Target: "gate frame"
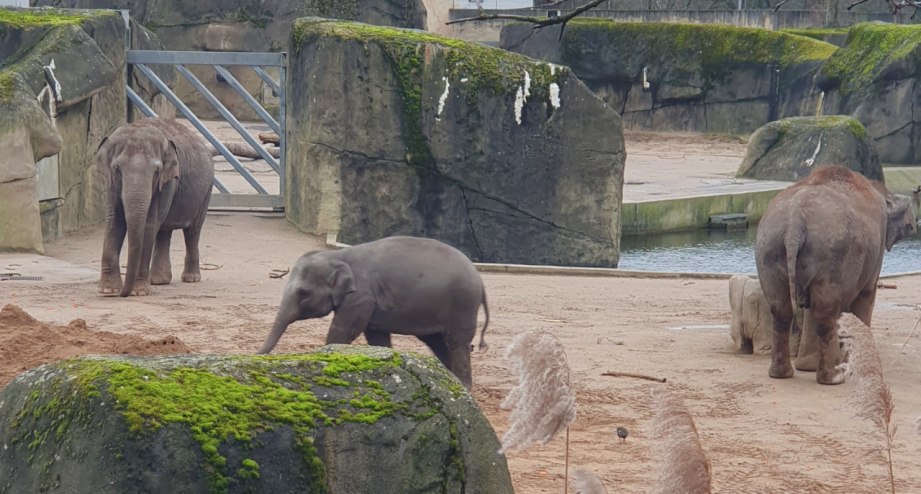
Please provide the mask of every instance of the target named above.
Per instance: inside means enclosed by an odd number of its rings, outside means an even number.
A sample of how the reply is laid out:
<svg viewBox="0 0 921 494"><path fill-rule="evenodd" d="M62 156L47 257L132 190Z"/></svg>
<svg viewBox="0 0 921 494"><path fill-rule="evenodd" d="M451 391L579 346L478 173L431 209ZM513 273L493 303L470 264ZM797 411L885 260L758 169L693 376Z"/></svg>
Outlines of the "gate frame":
<svg viewBox="0 0 921 494"><path fill-rule="evenodd" d="M126 67L129 72L129 82L132 67L138 69L234 168L255 190L257 194L230 193L216 176L213 184L219 193L212 195L209 209L230 208L270 208L276 211L284 211L285 170L286 158L285 148L286 114L286 73L287 53L175 51L128 50L126 56ZM172 65L215 109L240 135L279 176L278 194L270 194L224 145L179 98L147 65ZM184 65L211 65L218 75L222 77L279 137L279 157L277 162L245 129L237 119ZM279 107L277 122L224 66L250 66L259 77L278 95ZM126 91L129 101L148 117L157 117L155 113L126 82ZM262 67L279 67L279 83L274 80Z"/></svg>

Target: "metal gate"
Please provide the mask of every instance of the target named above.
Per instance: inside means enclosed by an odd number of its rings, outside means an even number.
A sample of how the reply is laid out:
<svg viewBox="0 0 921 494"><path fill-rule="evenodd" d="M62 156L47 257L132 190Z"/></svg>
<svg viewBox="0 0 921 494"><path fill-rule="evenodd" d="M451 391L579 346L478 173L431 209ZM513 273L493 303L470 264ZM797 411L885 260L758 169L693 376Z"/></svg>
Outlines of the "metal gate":
<svg viewBox="0 0 921 494"><path fill-rule="evenodd" d="M286 53L224 52L164 51L129 50L126 55L129 69L141 74L150 81L227 161L255 192L232 191L216 175L214 185L217 193L212 195L210 208L269 208L282 211L284 205L285 159L285 87ZM277 192L268 190L213 133L147 65L172 65L241 137L278 177ZM211 65L222 79L250 106L266 125L278 135L279 147L277 160L243 125L185 65ZM224 66L249 66L278 96L278 116L272 116ZM158 116L128 84L127 97L141 112L150 117ZM275 81L264 67L278 67L279 81Z"/></svg>

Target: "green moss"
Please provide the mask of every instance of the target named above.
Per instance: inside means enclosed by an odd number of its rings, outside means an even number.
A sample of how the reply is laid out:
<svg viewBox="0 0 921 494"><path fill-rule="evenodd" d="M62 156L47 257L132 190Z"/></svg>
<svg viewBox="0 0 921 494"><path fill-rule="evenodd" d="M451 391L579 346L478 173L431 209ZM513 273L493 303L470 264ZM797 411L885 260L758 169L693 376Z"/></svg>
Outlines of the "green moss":
<svg viewBox="0 0 921 494"><path fill-rule="evenodd" d="M825 129L845 127L855 136L867 139L868 135L866 128L855 118L845 115L830 115L828 116L806 117L792 117L776 121L771 124L777 127L782 134L787 134L792 133L797 134L801 132L797 127L804 127Z"/></svg>
<svg viewBox="0 0 921 494"><path fill-rule="evenodd" d="M259 478L260 474L260 470L259 466L257 462L248 458L241 461L241 467L237 472L237 476L242 479L255 479Z"/></svg>
<svg viewBox="0 0 921 494"><path fill-rule="evenodd" d="M921 59L921 25L900 25L867 23L854 26L850 29L846 44L822 67L821 74L833 81L844 94L867 92L887 68L894 64L907 63L917 66Z"/></svg>
<svg viewBox="0 0 921 494"><path fill-rule="evenodd" d="M0 103L5 103L11 101L15 90L15 81L13 71L0 71Z"/></svg>
<svg viewBox="0 0 921 494"><path fill-rule="evenodd" d="M777 63L784 67L796 63L825 60L836 51L837 47L831 44L789 35L781 32L762 29L709 24L652 23L622 23L601 19L584 18L571 21L564 36L564 49L580 38L592 32L604 33L614 41L622 42L621 46L626 50L636 51L641 46L643 53L650 53L674 55L690 55L699 58L706 65L725 63Z"/></svg>
<svg viewBox="0 0 921 494"><path fill-rule="evenodd" d="M795 35L807 37L821 41L826 41L828 38L836 36L844 36L848 34L850 28L844 27L839 28L798 28L780 29L779 32Z"/></svg>
<svg viewBox="0 0 921 494"><path fill-rule="evenodd" d="M0 25L5 25L20 29L34 27L54 27L80 24L88 19L104 15L119 15L111 11L95 11L52 9L22 9L0 8Z"/></svg>
<svg viewBox="0 0 921 494"><path fill-rule="evenodd" d="M453 86L465 92L468 105L475 111L479 92L486 91L494 95L513 95L524 82L526 71L530 80L529 100L536 101L548 99L550 83L558 82L566 69L560 66L552 70L551 65L517 54L480 44L442 36L422 31L375 26L360 23L311 19L298 19L292 29L296 49L321 37L355 41L379 46L388 58L402 88L404 135L407 150L405 160L422 174L434 168L434 159L423 129L423 84L427 68L436 62L432 52L443 55L444 73L428 75L446 76Z"/></svg>

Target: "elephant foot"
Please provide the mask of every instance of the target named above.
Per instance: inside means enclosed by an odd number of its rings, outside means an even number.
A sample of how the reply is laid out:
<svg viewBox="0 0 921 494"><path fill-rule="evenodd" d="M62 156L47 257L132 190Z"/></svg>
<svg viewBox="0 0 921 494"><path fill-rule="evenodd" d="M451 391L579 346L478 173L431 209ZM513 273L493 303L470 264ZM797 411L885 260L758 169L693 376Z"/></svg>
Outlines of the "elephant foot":
<svg viewBox="0 0 921 494"><path fill-rule="evenodd" d="M834 368L830 369L825 369L817 371L816 375L816 379L819 384L828 385L835 385L844 383L846 380L845 372L839 369Z"/></svg>
<svg viewBox="0 0 921 494"><path fill-rule="evenodd" d="M119 294L122 288L122 283L120 279L115 280L100 280L98 287L98 292L104 295L109 296L115 296Z"/></svg>
<svg viewBox="0 0 921 494"><path fill-rule="evenodd" d="M149 296L151 293L150 283L144 283L136 282L134 287L131 293L132 296Z"/></svg>
<svg viewBox="0 0 921 494"><path fill-rule="evenodd" d="M165 273L151 273L151 285L165 285L170 283L172 276L170 272Z"/></svg>
<svg viewBox="0 0 921 494"><path fill-rule="evenodd" d="M769 370L769 376L772 378L781 379L792 378L794 374L794 370L788 361L785 365L781 365L772 363L772 364Z"/></svg>
<svg viewBox="0 0 921 494"><path fill-rule="evenodd" d="M819 356L817 352L812 352L814 353L797 358L795 362L795 369L802 371L808 371L810 372L818 370Z"/></svg>
<svg viewBox="0 0 921 494"><path fill-rule="evenodd" d="M201 276L200 272L183 272L182 277L182 282L192 283L201 281Z"/></svg>

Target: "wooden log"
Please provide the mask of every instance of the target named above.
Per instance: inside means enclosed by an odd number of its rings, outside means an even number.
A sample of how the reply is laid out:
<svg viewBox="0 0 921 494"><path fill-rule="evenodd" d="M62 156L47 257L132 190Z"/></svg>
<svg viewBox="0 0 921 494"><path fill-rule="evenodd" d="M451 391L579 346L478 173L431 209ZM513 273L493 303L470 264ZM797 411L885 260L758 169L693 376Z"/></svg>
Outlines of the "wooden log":
<svg viewBox="0 0 921 494"><path fill-rule="evenodd" d="M276 145L274 146L279 146L280 140L279 136L275 133L258 133L258 137L265 145L270 143Z"/></svg>
<svg viewBox="0 0 921 494"><path fill-rule="evenodd" d="M261 156L248 144L244 142L232 142L223 142L224 145L233 155L246 158L257 159L261 159ZM279 147L263 147L273 158L279 158ZM209 148L213 156L219 156L220 152L210 144Z"/></svg>

